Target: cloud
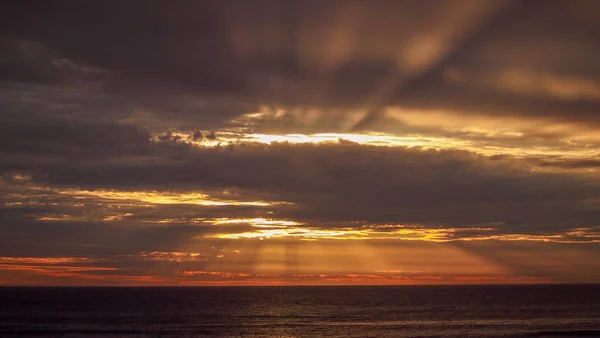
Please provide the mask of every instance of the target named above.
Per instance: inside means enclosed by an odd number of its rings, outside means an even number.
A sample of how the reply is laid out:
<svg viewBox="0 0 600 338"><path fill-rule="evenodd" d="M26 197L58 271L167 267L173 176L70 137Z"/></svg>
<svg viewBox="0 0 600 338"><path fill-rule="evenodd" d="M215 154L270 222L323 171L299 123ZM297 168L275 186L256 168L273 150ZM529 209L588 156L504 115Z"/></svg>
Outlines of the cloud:
<svg viewBox="0 0 600 338"><path fill-rule="evenodd" d="M535 160L536 164L542 167L557 167L567 169L594 169L600 167L600 160L596 159L585 159L563 160Z"/></svg>
<svg viewBox="0 0 600 338"><path fill-rule="evenodd" d="M149 135L130 125L119 125L104 123L85 123L73 125L64 120L55 120L29 121L23 120L12 123L7 123L0 127L0 150L8 155L13 154L22 154L51 156L84 158L100 160L109 157L131 153L143 154L148 148Z"/></svg>
<svg viewBox="0 0 600 338"><path fill-rule="evenodd" d="M507 278L551 278L554 265L520 258L576 242L590 252L580 256L567 250L560 262L586 260L598 240L600 212L598 179L600 46L591 32L599 30L598 4L593 1L561 2L470 0L450 4L444 1L348 1L344 2L259 0L251 3L235 0L169 3L149 0L142 8L136 1L85 4L66 0L43 5L9 0L0 16L0 203L0 256L26 259L2 264L23 267L18 274L40 274L51 281L58 268L38 269L36 259L67 257L108 258L112 260L92 263L115 270L75 271L67 261L60 272L80 281L150 283L236 280L241 283L264 279L277 283L278 274L266 275L273 266L290 281L305 272L309 281L381 280L370 271L334 270L341 263L332 255L327 268L308 264L303 271L294 271L294 262L315 256L308 250L297 253L291 243L326 242L332 247L310 247L325 252L342 251L342 241L356 244L354 261L369 261L373 245L395 264L376 267L383 271L417 266L397 258L401 246L420 252L412 242L433 246L441 252L468 253L489 270L465 271L451 276L438 266L420 277L433 280L499 280L507 265L514 266ZM227 244L249 252L243 259L228 261ZM510 250L511 259L502 259L502 249ZM149 272L149 264L158 264L160 272ZM565 268L580 281L585 277ZM399 273L398 280L415 276ZM540 267L529 276L527 268Z"/></svg>
<svg viewBox="0 0 600 338"><path fill-rule="evenodd" d="M456 82L463 82L467 81L475 85L479 84L482 85L492 86L502 90L524 95L545 96L564 101L596 101L600 100L600 83L596 81L584 78L572 77L562 77L558 75L539 73L514 69L506 69L497 73L477 75L480 78L472 78L467 80L467 75L456 69L451 69L446 73L446 77L451 81Z"/></svg>
<svg viewBox="0 0 600 338"><path fill-rule="evenodd" d="M536 2L464 1L450 8L441 0L427 7L415 1L331 4L318 1L305 1L282 4L271 1L260 1L252 6L238 1L206 1L199 4L185 2L176 7L152 1L142 10L134 3L82 6L76 2L62 1L51 11L12 2L3 25L4 34L14 41L3 64L26 72L19 76L32 82L60 84L71 71L82 73L94 69L111 76L100 78L103 93L129 106L121 117L130 118L132 106L150 112L158 120L180 125L194 121L214 125L241 114L250 112L259 104L289 107L317 107L322 110L361 108L380 119L382 108L398 104L411 108L453 108L467 114L522 115L538 117L549 114L568 120L596 122L594 104L579 102L560 103L565 97L594 98L592 85L600 75L595 58L599 47L587 32L597 27L594 4L585 2L540 4ZM519 69L528 74L542 74L552 85L536 86L535 92L551 90L555 97L520 98L512 92L480 88L476 82L460 86L446 83L443 73L452 68L464 69L486 77L489 70ZM556 86L556 78L579 79L584 73L589 77L586 84L576 81L576 86ZM14 67L12 59L41 61L45 66ZM96 22L112 17L110 30ZM59 15L61 8L68 8L73 15ZM519 92L534 90L532 85L521 86ZM170 113L172 108L180 108L179 118ZM515 88L512 76L505 87ZM33 52L44 57L27 58ZM4 80L19 81L15 76ZM216 103L225 99L229 105Z"/></svg>
<svg viewBox="0 0 600 338"><path fill-rule="evenodd" d="M36 192L43 193L43 198L55 193L64 203L68 197L115 203L128 202L155 205L173 204L194 205L244 205L275 210L281 218L289 218L318 227L353 227L353 222L379 224L420 224L426 227L469 227L482 224L497 223L501 234L525 233L551 234L589 225L598 215L598 207L588 202L598 197L599 188L592 178L533 171L528 161L507 157L494 158L457 150L428 150L419 148L366 146L352 143L298 144L279 143L224 148L196 147L185 144L152 142L134 129L124 126L109 126L88 131L84 128L67 129L50 126L42 132L6 134L15 150L4 159L4 168L32 178L27 184L56 187L48 191L23 191L24 195ZM37 151L22 147L37 136L41 141L31 143L42 148ZM137 211L125 209L102 217L116 217ZM40 152L49 155L54 151L55 158L41 162ZM175 214L165 214L162 219L182 217Z"/></svg>
<svg viewBox="0 0 600 338"><path fill-rule="evenodd" d="M0 63L0 70L3 75L0 77L0 81L9 82L35 83L49 85L62 85L72 83L79 83L87 81L101 81L108 75L98 68L81 65L63 57L56 51L51 49L42 42L16 38L4 37L0 37L0 52L2 56Z"/></svg>

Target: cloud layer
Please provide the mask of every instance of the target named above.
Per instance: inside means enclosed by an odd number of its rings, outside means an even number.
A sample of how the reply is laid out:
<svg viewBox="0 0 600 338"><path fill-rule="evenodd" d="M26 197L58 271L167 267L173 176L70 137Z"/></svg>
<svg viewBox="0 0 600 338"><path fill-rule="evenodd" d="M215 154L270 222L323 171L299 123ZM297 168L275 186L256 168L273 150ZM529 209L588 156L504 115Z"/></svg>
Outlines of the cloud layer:
<svg viewBox="0 0 600 338"><path fill-rule="evenodd" d="M409 1L253 1L222 0L171 4L162 1L103 3L9 1L0 17L0 244L0 282L63 283L195 283L200 282L389 283L479 281L598 280L589 257L595 256L600 238L600 190L597 171L600 163L600 91L599 44L592 32L600 30L597 1ZM352 270L351 260L390 261L375 268ZM548 259L538 258L556 249L558 262L580 267L559 269ZM449 270L434 263L447 253L456 259ZM412 253L430 258L398 261L392 256ZM349 243L344 259L334 256L341 243ZM326 264L318 265L312 251L318 249ZM465 272L458 267L466 261L474 268ZM273 260L270 255L283 255L283 261Z"/></svg>

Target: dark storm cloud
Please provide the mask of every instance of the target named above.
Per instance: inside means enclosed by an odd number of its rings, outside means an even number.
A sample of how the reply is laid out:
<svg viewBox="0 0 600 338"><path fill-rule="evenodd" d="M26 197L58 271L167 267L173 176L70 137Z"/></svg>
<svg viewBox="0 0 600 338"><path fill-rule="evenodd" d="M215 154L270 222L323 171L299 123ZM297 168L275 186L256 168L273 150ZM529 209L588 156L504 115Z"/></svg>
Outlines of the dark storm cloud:
<svg viewBox="0 0 600 338"><path fill-rule="evenodd" d="M591 32L599 30L597 1L568 1L381 1L374 2L272 1L181 1L176 4L164 1L132 1L83 3L75 1L55 1L51 3L17 1L5 3L1 27L3 34L16 42L4 49L2 63L4 80L58 84L73 81L73 64L82 69L96 69L111 75L102 79L104 94L122 96L130 105L159 110L158 119L168 120L169 104L185 106L181 120L219 121L241 114L258 104L317 106L325 108L357 106L371 110L371 117L359 124L367 126L380 115L379 108L392 104L414 107L446 108L474 114L553 116L561 119L596 122L597 101L564 102L551 95L539 98L522 97L470 81L457 85L446 80L443 74L454 68L478 74L511 68L598 80L600 71L595 60L600 46ZM201 98L225 98L239 105L234 108L216 109L212 113L183 99L186 95ZM23 45L33 46L44 55L45 59L32 59L23 52Z"/></svg>
<svg viewBox="0 0 600 338"><path fill-rule="evenodd" d="M348 108L363 108L372 113L356 126L386 128L432 136L465 137L471 131L453 131L391 123L380 116L383 107L396 104L409 108L450 110L459 114L550 118L561 121L598 123L600 65L597 61L600 46L593 32L600 30L597 1L329 1L126 1L92 2L70 1L7 1L0 17L0 119L0 169L7 185L34 184L65 188L139 190L207 191L222 198L225 190L237 192L241 200L285 200L296 205L274 208L278 217L299 220L318 227L345 227L351 222L390 223L416 223L431 227L498 223L496 234L550 234L593 223L599 217L597 184L581 177L532 172L529 163L542 167L597 168L596 159L518 161L510 156L487 158L466 152L360 146L346 142L334 145L287 145L202 149L172 142L149 142L149 133L170 129L218 128L235 116L256 111L257 105L275 107L317 107L333 118L315 121L322 132L344 119ZM70 223L44 228L31 219L53 212L93 214L94 206L81 211L66 205L65 196L53 199L63 206L4 207L4 221L11 220L5 237L25 244L27 238L18 226L28 222L37 246L57 228L55 236L73 234L70 244L104 233L95 222L86 230ZM255 208L204 208L187 206L158 206L150 211L133 208L130 222L168 218L266 216ZM559 147L570 134L531 132L521 138L481 137L489 146L530 144ZM168 230L157 230L139 238L142 243L159 242ZM303 131L303 126L284 119L282 125L274 124L273 132L289 127ZM175 238L190 236L192 229L172 229ZM16 174L32 176L28 184L10 181ZM149 249L141 244L131 250Z"/></svg>
<svg viewBox="0 0 600 338"><path fill-rule="evenodd" d="M0 127L0 151L6 155L56 156L70 158L70 159L83 157L97 160L122 155L133 152L141 155L149 146L149 135L131 125L120 125L104 123L88 123L72 124L64 120L51 119L53 120L30 121L26 120L8 122Z"/></svg>
<svg viewBox="0 0 600 338"><path fill-rule="evenodd" d="M96 79L100 80L102 73L99 69L81 66L61 57L58 53L50 49L44 44L39 42L7 37L0 37L0 67L1 81L12 82L38 83L49 85L59 85L69 83L77 82L86 78L90 80Z"/></svg>
<svg viewBox="0 0 600 338"><path fill-rule="evenodd" d="M17 133L4 132L2 136L11 141L11 147L4 150L3 167L11 172L31 176L32 183L66 188L140 190L204 191L225 199L224 191L239 192L235 199L285 201L296 203L294 207L275 207L279 217L288 217L315 225L344 226L351 221L401 224L416 223L431 226L467 226L491 223L503 223L500 232L532 232L547 233L555 230L588 225L599 216L598 205L593 202L600 192L598 185L583 177L531 172L528 162L507 157L488 158L465 151L439 151L416 148L363 146L350 143L315 145L276 144L214 148L201 148L165 142L151 142L142 132L127 126L107 126L88 132L86 126L50 125L45 128L36 127L17 129ZM169 218L178 213L158 209L152 219L159 217ZM249 214L234 212L230 215L251 215L255 212L247 210ZM55 155L51 160L41 161L49 155ZM190 210L190 216L198 211Z"/></svg>

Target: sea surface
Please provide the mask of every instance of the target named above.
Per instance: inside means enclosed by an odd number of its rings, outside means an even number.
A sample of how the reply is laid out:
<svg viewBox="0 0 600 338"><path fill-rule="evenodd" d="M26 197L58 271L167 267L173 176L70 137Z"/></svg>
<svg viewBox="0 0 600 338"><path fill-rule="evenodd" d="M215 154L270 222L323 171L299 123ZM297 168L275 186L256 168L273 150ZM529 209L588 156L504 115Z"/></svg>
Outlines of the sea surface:
<svg viewBox="0 0 600 338"><path fill-rule="evenodd" d="M387 287L220 287L145 288L135 287L111 288L76 288L6 287L0 288L0 337L288 337L600 337L600 285L560 285L524 286L409 286Z"/></svg>

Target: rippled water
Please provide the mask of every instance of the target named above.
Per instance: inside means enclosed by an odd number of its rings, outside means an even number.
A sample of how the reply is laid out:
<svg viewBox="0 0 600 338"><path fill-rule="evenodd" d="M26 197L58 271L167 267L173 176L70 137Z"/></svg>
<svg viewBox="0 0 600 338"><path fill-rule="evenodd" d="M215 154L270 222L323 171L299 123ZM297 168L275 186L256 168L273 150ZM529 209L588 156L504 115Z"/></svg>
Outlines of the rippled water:
<svg viewBox="0 0 600 338"><path fill-rule="evenodd" d="M241 287L127 288L0 288L0 337L46 336L51 337L186 337L222 336L331 337L504 337L600 337L600 285L548 285L544 286L419 286L381 287Z"/></svg>

